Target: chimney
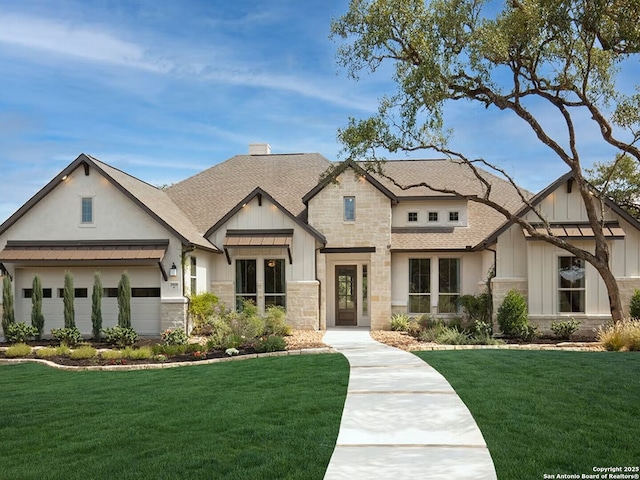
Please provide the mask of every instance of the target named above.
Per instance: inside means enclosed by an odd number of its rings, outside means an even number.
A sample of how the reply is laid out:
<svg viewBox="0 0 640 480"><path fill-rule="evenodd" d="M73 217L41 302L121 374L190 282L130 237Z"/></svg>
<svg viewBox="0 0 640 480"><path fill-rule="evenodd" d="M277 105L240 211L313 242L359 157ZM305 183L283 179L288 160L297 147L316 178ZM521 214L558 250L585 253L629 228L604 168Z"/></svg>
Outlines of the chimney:
<svg viewBox="0 0 640 480"><path fill-rule="evenodd" d="M249 155L267 155L271 154L271 148L269 144L267 143L253 143L249 144Z"/></svg>

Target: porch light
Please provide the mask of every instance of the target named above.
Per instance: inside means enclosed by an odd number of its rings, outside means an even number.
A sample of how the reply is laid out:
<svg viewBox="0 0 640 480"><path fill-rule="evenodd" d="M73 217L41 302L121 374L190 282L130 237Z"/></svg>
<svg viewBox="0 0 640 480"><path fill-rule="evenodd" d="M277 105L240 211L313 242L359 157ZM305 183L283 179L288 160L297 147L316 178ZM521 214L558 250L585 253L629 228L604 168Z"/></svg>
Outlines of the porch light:
<svg viewBox="0 0 640 480"><path fill-rule="evenodd" d="M177 268L174 262L173 262L169 270L169 275L170 277L175 278L177 277Z"/></svg>
<svg viewBox="0 0 640 480"><path fill-rule="evenodd" d="M274 268L275 266L275 260L268 260L267 265L270 268Z"/></svg>

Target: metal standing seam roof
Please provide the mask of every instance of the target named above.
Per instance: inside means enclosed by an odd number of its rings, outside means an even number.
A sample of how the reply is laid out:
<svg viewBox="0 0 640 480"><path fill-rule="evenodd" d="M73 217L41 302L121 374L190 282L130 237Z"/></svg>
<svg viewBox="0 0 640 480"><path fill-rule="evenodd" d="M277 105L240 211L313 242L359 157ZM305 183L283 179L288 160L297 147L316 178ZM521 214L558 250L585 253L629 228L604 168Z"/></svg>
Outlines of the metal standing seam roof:
<svg viewBox="0 0 640 480"><path fill-rule="evenodd" d="M561 224L555 223L550 225L550 228L552 235L560 238L590 238L594 237L594 232L592 227L588 224ZM604 236L610 238L620 238L625 236L625 232L616 221L615 223L606 223L603 227ZM547 229L542 225L533 225L537 231L543 234L547 234ZM535 240L527 230L523 228L522 230L526 239L531 240Z"/></svg>

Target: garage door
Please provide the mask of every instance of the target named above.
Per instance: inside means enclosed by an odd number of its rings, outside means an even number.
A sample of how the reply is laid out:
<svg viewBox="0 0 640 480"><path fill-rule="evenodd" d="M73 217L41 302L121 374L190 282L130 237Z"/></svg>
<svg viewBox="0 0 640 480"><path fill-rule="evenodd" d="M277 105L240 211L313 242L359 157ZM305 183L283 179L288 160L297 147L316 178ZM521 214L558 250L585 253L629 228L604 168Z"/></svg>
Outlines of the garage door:
<svg viewBox="0 0 640 480"><path fill-rule="evenodd" d="M43 286L43 310L45 318L45 334L49 334L52 328L60 328L64 326L63 301L64 276L67 269L56 267L17 269L15 277L16 287L16 320L30 323L31 307L31 289L34 276L38 273ZM131 308L132 318L132 326L139 335L160 335L160 287L161 275L157 267L130 267L126 269L129 274L132 290ZM87 267L68 268L74 278L75 299L74 301L76 325L85 336L90 336L92 331L91 316L91 297L96 269ZM118 310L117 301L117 287L124 269L117 267L103 267L99 269L104 290L102 305L103 329L117 325Z"/></svg>

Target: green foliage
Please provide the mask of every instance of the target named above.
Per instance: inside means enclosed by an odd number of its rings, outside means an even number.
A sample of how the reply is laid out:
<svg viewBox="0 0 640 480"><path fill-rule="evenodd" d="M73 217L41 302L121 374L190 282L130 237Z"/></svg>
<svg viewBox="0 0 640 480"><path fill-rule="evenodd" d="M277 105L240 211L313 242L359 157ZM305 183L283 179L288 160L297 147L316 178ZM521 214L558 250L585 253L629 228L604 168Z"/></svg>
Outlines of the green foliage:
<svg viewBox="0 0 640 480"><path fill-rule="evenodd" d="M464 295L459 298L459 302L468 318L472 323L479 322L483 322L486 324L491 324L492 296L486 293L475 295Z"/></svg>
<svg viewBox="0 0 640 480"><path fill-rule="evenodd" d="M14 300L11 280L7 274L3 278L3 289L2 296L3 300L2 325L3 333L6 338L6 334L8 325L15 322Z"/></svg>
<svg viewBox="0 0 640 480"><path fill-rule="evenodd" d="M24 357L30 355L32 350L30 346L23 343L19 343L10 346L6 348L5 355L7 358L11 358Z"/></svg>
<svg viewBox="0 0 640 480"><path fill-rule="evenodd" d="M266 308L265 315L265 335L271 335L286 336L291 335L292 330L290 325L286 323L286 313L284 308L280 306L270 306Z"/></svg>
<svg viewBox="0 0 640 480"><path fill-rule="evenodd" d="M151 359L154 355L152 347L148 346L144 346L137 348L133 348L130 346L128 346L121 351L122 355L122 358L125 358L133 360L144 360Z"/></svg>
<svg viewBox="0 0 640 480"><path fill-rule="evenodd" d="M30 326L23 322L17 323L11 323L8 325L4 335L7 342L12 343L23 343L30 339L34 338L38 335L38 331L36 327Z"/></svg>
<svg viewBox="0 0 640 480"><path fill-rule="evenodd" d="M97 350L91 346L86 345L77 348L71 351L70 356L71 359L79 360L82 359L88 359L93 358L97 356Z"/></svg>
<svg viewBox="0 0 640 480"><path fill-rule="evenodd" d="M227 337L233 333L228 323L222 318L214 318L210 324L211 328L211 333L208 339L207 345L209 350L221 349L225 348L226 342Z"/></svg>
<svg viewBox="0 0 640 480"><path fill-rule="evenodd" d="M162 354L168 357L174 357L179 355L183 355L186 351L187 346L186 344L180 345L169 345L157 344L152 346L152 352L154 355L158 355Z"/></svg>
<svg viewBox="0 0 640 480"><path fill-rule="evenodd" d="M69 347L73 347L82 341L82 336L78 328L74 326L75 327L68 327L56 329L52 329L51 332L53 337L60 342L61 345L65 345Z"/></svg>
<svg viewBox="0 0 640 480"><path fill-rule="evenodd" d="M184 330L180 328L174 329L168 329L162 332L161 336L162 342L166 345L182 345L187 344L188 340L188 336Z"/></svg>
<svg viewBox="0 0 640 480"><path fill-rule="evenodd" d="M491 337L493 333L493 329L492 324L482 321L476 320L474 324L474 335L482 337Z"/></svg>
<svg viewBox="0 0 640 480"><path fill-rule="evenodd" d="M503 334L508 337L520 338L527 328L528 323L527 304L523 295L515 289L508 292L498 310L497 315L497 321Z"/></svg>
<svg viewBox="0 0 640 480"><path fill-rule="evenodd" d="M215 294L207 292L196 294L192 294L190 297L188 310L193 322L195 333L202 334L202 330L207 324L208 319L216 314L216 308L218 304L218 298Z"/></svg>
<svg viewBox="0 0 640 480"><path fill-rule="evenodd" d="M636 289L633 294L630 303L630 315L631 319L640 319L640 290Z"/></svg>
<svg viewBox="0 0 640 480"><path fill-rule="evenodd" d="M418 320L418 324L421 330L425 330L435 326L436 325L440 323L442 323L442 321L433 317L429 314L423 314Z"/></svg>
<svg viewBox="0 0 640 480"><path fill-rule="evenodd" d="M572 318L565 321L552 321L550 327L552 331L558 338L563 339L569 339L573 333L574 333L579 329L581 322Z"/></svg>
<svg viewBox="0 0 640 480"><path fill-rule="evenodd" d="M102 330L105 337L105 342L122 347L134 345L138 338L138 334L133 329L128 327L123 327L119 325Z"/></svg>
<svg viewBox="0 0 640 480"><path fill-rule="evenodd" d="M266 326L265 320L258 315L257 307L251 302L244 302L244 306L242 312L228 312L227 321L232 331L232 333L241 338L242 338L243 342L250 341L260 336L264 333Z"/></svg>
<svg viewBox="0 0 640 480"><path fill-rule="evenodd" d="M129 276L127 272L123 272L118 287L118 326L131 329L131 289Z"/></svg>
<svg viewBox="0 0 640 480"><path fill-rule="evenodd" d="M455 327L443 326L438 333L435 338L435 342L440 344L455 345L465 345L470 343L470 336L460 331Z"/></svg>
<svg viewBox="0 0 640 480"><path fill-rule="evenodd" d="M595 162L592 169L585 169L585 175L588 180L592 184L607 197L613 200L631 215L640 220L640 206L637 202L640 197L640 167L637 160L629 155L619 154L612 162L608 163ZM640 309L637 313L640 315Z"/></svg>
<svg viewBox="0 0 640 480"><path fill-rule="evenodd" d="M409 325L409 320L410 320L408 315L403 313L396 313L392 315L390 322L390 327L392 331L398 331L407 332Z"/></svg>
<svg viewBox="0 0 640 480"><path fill-rule="evenodd" d="M75 316L74 301L75 293L73 280L73 276L70 271L66 271L64 278L63 301L64 325L64 329L75 328Z"/></svg>
<svg viewBox="0 0 640 480"><path fill-rule="evenodd" d="M37 340L41 339L44 328L44 323L45 321L42 309L43 289L39 276L35 274L32 285L32 301L31 324L37 331L35 336Z"/></svg>
<svg viewBox="0 0 640 480"><path fill-rule="evenodd" d="M100 273L96 271L94 274L94 282L92 294L92 310L91 317L93 338L99 341L101 333L103 320L102 315L102 306L103 288L101 280Z"/></svg>
<svg viewBox="0 0 640 480"><path fill-rule="evenodd" d="M615 351L640 351L640 320L631 320L629 321L621 322L599 328L597 332L597 338L606 350Z"/></svg>
<svg viewBox="0 0 640 480"><path fill-rule="evenodd" d="M287 346L286 342L283 337L276 335L271 335L257 341L254 345L255 350L259 353L282 351L286 350Z"/></svg>
<svg viewBox="0 0 640 480"><path fill-rule="evenodd" d="M121 350L105 350L100 353L100 357L105 360L116 360L122 358L123 355Z"/></svg>
<svg viewBox="0 0 640 480"><path fill-rule="evenodd" d="M47 347L39 348L35 350L36 357L39 358L45 359L57 356L62 356L69 355L70 351L69 347L64 347L58 346L60 347Z"/></svg>

